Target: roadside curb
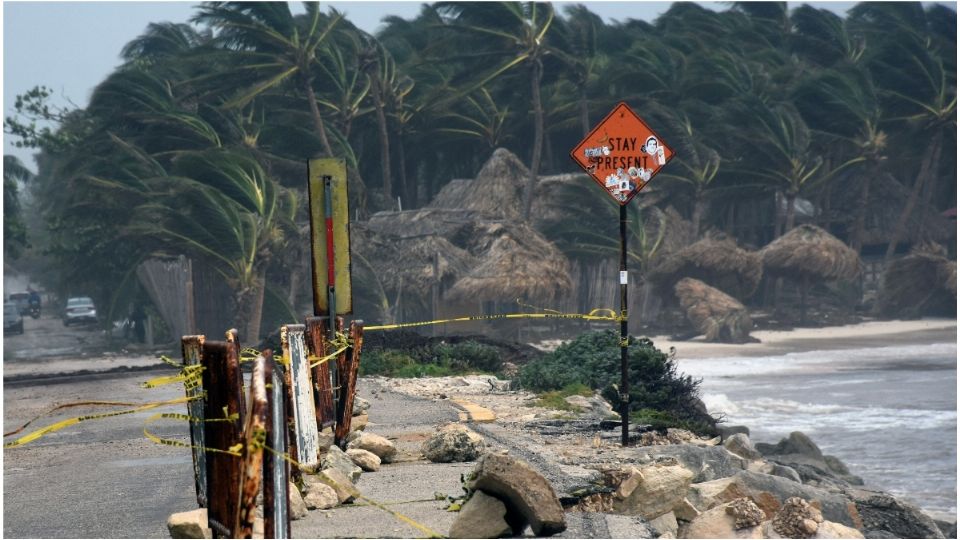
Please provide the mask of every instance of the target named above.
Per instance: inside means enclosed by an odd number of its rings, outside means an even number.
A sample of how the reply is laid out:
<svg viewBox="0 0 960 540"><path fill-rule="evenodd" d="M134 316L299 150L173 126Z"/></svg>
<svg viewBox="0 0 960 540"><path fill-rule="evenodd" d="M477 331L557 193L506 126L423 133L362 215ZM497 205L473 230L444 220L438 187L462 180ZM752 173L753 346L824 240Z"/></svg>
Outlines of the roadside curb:
<svg viewBox="0 0 960 540"><path fill-rule="evenodd" d="M490 423L496 421L496 414L491 410L476 404L467 400L451 398L450 400L458 410L461 421L467 421L479 423Z"/></svg>

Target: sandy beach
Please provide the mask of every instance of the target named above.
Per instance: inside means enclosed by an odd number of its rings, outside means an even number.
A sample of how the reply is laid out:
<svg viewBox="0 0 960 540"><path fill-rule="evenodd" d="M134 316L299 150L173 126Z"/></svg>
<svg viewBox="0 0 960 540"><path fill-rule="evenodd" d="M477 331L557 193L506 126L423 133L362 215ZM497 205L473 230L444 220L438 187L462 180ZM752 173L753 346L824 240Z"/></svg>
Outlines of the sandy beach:
<svg viewBox="0 0 960 540"><path fill-rule="evenodd" d="M823 350L878 347L900 345L957 342L957 319L922 319L905 321L871 321L853 325L818 328L802 328L786 331L755 331L750 334L761 341L757 343L737 344L708 343L701 336L687 341L671 341L668 336L655 336L651 337L657 347L663 350L674 347L680 359L749 356L768 356L813 350Z"/></svg>

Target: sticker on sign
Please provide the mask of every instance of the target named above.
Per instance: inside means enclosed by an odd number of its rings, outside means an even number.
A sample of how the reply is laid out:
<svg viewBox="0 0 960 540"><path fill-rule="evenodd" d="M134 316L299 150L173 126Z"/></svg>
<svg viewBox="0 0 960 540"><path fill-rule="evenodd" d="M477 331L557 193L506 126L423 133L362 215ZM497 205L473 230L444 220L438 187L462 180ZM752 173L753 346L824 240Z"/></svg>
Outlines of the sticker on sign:
<svg viewBox="0 0 960 540"><path fill-rule="evenodd" d="M674 153L654 131L625 103L621 102L571 151L571 157L612 197L621 205L625 205L670 161Z"/></svg>

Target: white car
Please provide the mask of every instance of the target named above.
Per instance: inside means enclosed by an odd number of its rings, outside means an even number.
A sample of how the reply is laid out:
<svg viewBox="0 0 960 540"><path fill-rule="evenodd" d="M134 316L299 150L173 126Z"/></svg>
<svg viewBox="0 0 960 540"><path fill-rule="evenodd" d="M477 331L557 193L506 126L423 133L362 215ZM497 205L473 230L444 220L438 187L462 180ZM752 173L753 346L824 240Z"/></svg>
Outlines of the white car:
<svg viewBox="0 0 960 540"><path fill-rule="evenodd" d="M92 299L88 297L73 297L68 299L63 318L63 322L64 326L68 326L73 323L84 322L97 322L97 313Z"/></svg>

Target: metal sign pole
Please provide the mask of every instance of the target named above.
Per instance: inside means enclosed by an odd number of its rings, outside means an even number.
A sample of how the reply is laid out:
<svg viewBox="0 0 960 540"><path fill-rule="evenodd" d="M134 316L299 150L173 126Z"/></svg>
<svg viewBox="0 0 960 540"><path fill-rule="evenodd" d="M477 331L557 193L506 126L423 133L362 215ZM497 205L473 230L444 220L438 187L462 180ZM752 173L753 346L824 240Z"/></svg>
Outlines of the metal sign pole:
<svg viewBox="0 0 960 540"><path fill-rule="evenodd" d="M335 256L333 228L332 175L323 175L324 195L324 209L326 233L327 265L327 294L328 302L329 342L333 343L336 338L336 331L335 320L336 316L335 289ZM337 404L341 398L338 388L338 381L337 370L330 370L331 376L331 386L334 390L334 399Z"/></svg>
<svg viewBox="0 0 960 540"><path fill-rule="evenodd" d="M627 285L628 281L627 266L627 246L626 239L627 209L626 205L620 205L620 313L621 317L620 330L621 374L620 399L621 403L620 411L622 422L622 446L628 446L629 438L629 389L628 366L628 308Z"/></svg>

